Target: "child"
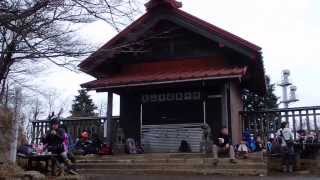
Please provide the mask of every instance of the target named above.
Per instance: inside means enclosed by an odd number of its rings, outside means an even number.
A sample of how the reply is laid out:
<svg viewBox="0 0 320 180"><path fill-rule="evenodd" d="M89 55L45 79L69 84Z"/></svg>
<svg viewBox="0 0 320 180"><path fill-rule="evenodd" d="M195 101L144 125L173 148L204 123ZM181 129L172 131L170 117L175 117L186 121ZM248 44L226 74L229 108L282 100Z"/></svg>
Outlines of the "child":
<svg viewBox="0 0 320 180"><path fill-rule="evenodd" d="M128 138L126 142L126 149L128 154L137 154L136 144L134 140L135 139L129 138Z"/></svg>
<svg viewBox="0 0 320 180"><path fill-rule="evenodd" d="M248 158L248 148L246 144L246 141L244 140L242 140L239 145L237 149L238 154L237 154L239 158L240 158L240 157L245 159Z"/></svg>
<svg viewBox="0 0 320 180"><path fill-rule="evenodd" d="M247 141L247 147L249 147L250 152L255 152L257 147L256 142L256 141L253 134L250 134L250 136L248 140Z"/></svg>
<svg viewBox="0 0 320 180"><path fill-rule="evenodd" d="M262 151L263 149L263 142L260 136L257 136L256 141L256 152Z"/></svg>

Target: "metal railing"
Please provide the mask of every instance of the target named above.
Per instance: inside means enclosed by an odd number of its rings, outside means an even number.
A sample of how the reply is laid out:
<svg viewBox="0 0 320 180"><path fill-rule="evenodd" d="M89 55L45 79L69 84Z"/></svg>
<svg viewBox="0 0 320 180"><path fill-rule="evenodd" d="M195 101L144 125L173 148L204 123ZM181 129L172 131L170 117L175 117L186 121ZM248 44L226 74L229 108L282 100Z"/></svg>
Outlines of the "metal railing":
<svg viewBox="0 0 320 180"><path fill-rule="evenodd" d="M60 121L61 125L64 125L70 135L75 138L79 137L82 131L85 130L89 130L92 134L96 134L101 137L103 136L103 125L107 118L105 117L71 117L73 118L69 118L61 119ZM39 144L42 136L44 136L46 132L50 129L50 121L48 120L39 120L35 121L32 121L32 143ZM118 120L119 118L118 116L114 116L112 120Z"/></svg>
<svg viewBox="0 0 320 180"><path fill-rule="evenodd" d="M313 132L319 135L320 115L320 106L312 106L310 107L303 107L280 109L274 109L262 111L252 111L250 112L246 111L240 112L241 118L243 125L243 131L247 130L256 135L262 137L265 141L269 136L269 135L276 132L280 127L281 122L285 121L289 123L289 127L292 129L295 140L297 137L297 132L300 130L304 130L308 133Z"/></svg>

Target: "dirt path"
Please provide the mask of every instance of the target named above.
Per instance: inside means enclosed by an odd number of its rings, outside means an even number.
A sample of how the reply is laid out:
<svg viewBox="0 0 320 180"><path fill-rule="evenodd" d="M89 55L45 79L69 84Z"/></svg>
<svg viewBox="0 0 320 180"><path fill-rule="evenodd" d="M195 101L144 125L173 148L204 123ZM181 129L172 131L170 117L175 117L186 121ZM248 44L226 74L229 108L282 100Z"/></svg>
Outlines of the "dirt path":
<svg viewBox="0 0 320 180"><path fill-rule="evenodd" d="M105 180L103 179L112 180L320 180L320 176L289 176L285 175L281 176L274 176L254 177L248 177L240 176L242 177L236 176L232 177L224 176L166 176L146 175L107 175L105 176L101 176L87 177L84 179L93 180Z"/></svg>

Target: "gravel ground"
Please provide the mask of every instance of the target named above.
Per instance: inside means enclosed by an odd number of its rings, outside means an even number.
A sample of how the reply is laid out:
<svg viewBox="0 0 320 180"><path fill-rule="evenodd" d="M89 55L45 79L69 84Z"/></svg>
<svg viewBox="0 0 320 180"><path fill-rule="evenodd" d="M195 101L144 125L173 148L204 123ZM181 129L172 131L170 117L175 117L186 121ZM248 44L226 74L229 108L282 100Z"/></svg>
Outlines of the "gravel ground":
<svg viewBox="0 0 320 180"><path fill-rule="evenodd" d="M146 175L108 175L104 176L101 176L87 177L83 179L94 180L105 180L103 179L112 180L320 180L320 176L291 176L285 175L273 176L255 177L249 176L251 177L241 176L190 176L166 176Z"/></svg>

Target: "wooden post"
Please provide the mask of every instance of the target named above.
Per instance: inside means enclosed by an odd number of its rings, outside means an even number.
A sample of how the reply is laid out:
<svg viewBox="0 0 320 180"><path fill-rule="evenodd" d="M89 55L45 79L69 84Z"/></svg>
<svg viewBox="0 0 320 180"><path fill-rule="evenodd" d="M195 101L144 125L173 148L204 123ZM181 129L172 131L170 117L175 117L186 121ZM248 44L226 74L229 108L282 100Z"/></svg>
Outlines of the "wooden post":
<svg viewBox="0 0 320 180"><path fill-rule="evenodd" d="M289 123L289 116L288 111L285 111L285 120L288 125Z"/></svg>
<svg viewBox="0 0 320 180"><path fill-rule="evenodd" d="M226 94L227 102L226 100L227 106L227 127L229 132L229 136L231 137L231 142L234 143L234 139L232 137L233 137L232 133L233 134L232 124L231 109L231 97L230 86L230 82L227 82L226 85Z"/></svg>
<svg viewBox="0 0 320 180"><path fill-rule="evenodd" d="M107 109L107 118L104 124L104 136L106 139L108 143L112 144L112 119L113 103L113 94L112 92L108 92L108 96Z"/></svg>
<svg viewBox="0 0 320 180"><path fill-rule="evenodd" d="M39 144L39 131L40 133L39 128L39 122L37 122L36 125L36 142L34 143Z"/></svg>
<svg viewBox="0 0 320 180"><path fill-rule="evenodd" d="M203 121L205 125L206 123L206 100L203 100Z"/></svg>
<svg viewBox="0 0 320 180"><path fill-rule="evenodd" d="M314 129L316 133L317 135L318 133L318 127L317 120L316 109L313 109L313 113L314 125Z"/></svg>
<svg viewBox="0 0 320 180"><path fill-rule="evenodd" d="M303 129L302 116L301 110L299 110L299 118L300 130L302 130Z"/></svg>
<svg viewBox="0 0 320 180"><path fill-rule="evenodd" d="M297 112L293 110L292 113L292 118L293 126L294 138L296 141L297 136L296 138L297 133L296 135L297 130L296 125L296 121L295 112Z"/></svg>
<svg viewBox="0 0 320 180"><path fill-rule="evenodd" d="M40 124L40 139L43 135L44 127L44 123L42 121ZM40 144L40 141L39 142Z"/></svg>
<svg viewBox="0 0 320 180"><path fill-rule="evenodd" d="M45 125L44 134L46 134L48 130L49 124L49 122L45 122Z"/></svg>
<svg viewBox="0 0 320 180"><path fill-rule="evenodd" d="M36 127L36 123L34 122L32 122L32 139L31 143L34 144L36 140L36 131L35 133Z"/></svg>
<svg viewBox="0 0 320 180"><path fill-rule="evenodd" d="M309 111L310 110L306 110L306 117L307 131L309 133L311 131L310 126Z"/></svg>
<svg viewBox="0 0 320 180"><path fill-rule="evenodd" d="M143 128L142 130L143 126L143 105L141 102L140 109L140 143L142 143L143 133Z"/></svg>

